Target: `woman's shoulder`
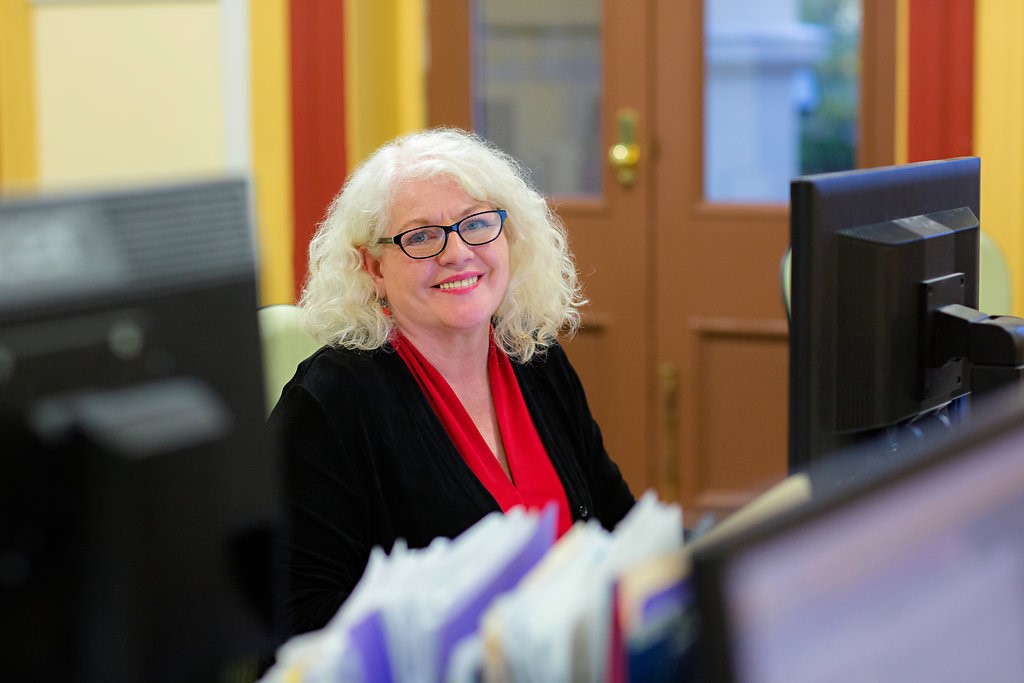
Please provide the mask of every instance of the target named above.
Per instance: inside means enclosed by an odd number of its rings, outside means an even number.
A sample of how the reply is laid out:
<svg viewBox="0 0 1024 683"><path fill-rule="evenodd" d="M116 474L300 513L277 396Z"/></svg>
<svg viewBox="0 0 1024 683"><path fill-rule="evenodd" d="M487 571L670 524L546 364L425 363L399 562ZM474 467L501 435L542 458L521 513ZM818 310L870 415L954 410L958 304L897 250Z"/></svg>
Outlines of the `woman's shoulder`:
<svg viewBox="0 0 1024 683"><path fill-rule="evenodd" d="M372 350L356 350L337 347L323 347L300 363L293 378L285 386L269 419L276 429L291 431L330 429L335 438L344 433L354 443L361 443L360 439L366 438L366 425L409 424L411 413L426 399L418 398L419 387L399 356L388 347ZM393 434L393 429L382 429L380 434Z"/></svg>
<svg viewBox="0 0 1024 683"><path fill-rule="evenodd" d="M562 367L571 367L571 363L565 351L559 342L555 341L534 353L529 360L524 362L513 360L513 364L524 369L532 369L540 371L547 369Z"/></svg>
<svg viewBox="0 0 1024 683"><path fill-rule="evenodd" d="M299 364L291 384L297 384L316 395L332 392L340 388L345 389L348 394L353 389L366 390L388 384L397 372L401 371L403 366L399 357L389 345L380 348L369 350L352 349L338 346L323 346Z"/></svg>
<svg viewBox="0 0 1024 683"><path fill-rule="evenodd" d="M363 367L377 365L385 358L396 355L393 349L390 345L374 349L364 350L335 345L324 345L302 362L300 366L307 364L311 366L323 364L341 366L354 366Z"/></svg>
<svg viewBox="0 0 1024 683"><path fill-rule="evenodd" d="M565 350L558 342L554 342L536 353L527 362L513 361L513 365L521 382L551 384L562 386L566 384L575 385L578 381L577 374Z"/></svg>

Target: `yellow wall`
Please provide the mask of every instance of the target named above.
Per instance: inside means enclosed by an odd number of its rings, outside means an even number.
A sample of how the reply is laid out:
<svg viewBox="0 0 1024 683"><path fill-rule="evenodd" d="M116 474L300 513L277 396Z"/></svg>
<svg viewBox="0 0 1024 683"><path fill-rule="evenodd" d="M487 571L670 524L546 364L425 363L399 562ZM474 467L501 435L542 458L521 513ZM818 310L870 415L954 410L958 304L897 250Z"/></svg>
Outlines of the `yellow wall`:
<svg viewBox="0 0 1024 683"><path fill-rule="evenodd" d="M261 298L265 302L292 301L291 238L292 233L288 0L202 0L122 3L94 2L36 4L28 0L0 0L0 183L9 188L24 182L45 187L104 184L205 176L241 171L253 177ZM250 34L252 83L226 82L249 76L227 69L226 28ZM236 152L239 131L252 130L251 151ZM251 100L239 103L229 99L248 88ZM227 26L245 17L248 10L250 26Z"/></svg>
<svg viewBox="0 0 1024 683"><path fill-rule="evenodd" d="M33 52L35 59L35 86L39 181L44 186L217 174L225 169L225 147L220 10L217 0L202 2L182 2L39 4L34 11Z"/></svg>
<svg viewBox="0 0 1024 683"><path fill-rule="evenodd" d="M252 86L252 144L253 178L259 239L261 303L292 303L294 299L292 253L293 219L289 19L288 0L256 0L251 4Z"/></svg>
<svg viewBox="0 0 1024 683"><path fill-rule="evenodd" d="M380 145L398 135L423 128L426 120L425 59L426 43L424 33L426 18L425 0L376 0L372 3L358 0L348 0L345 5L346 115L346 138L348 165L351 169Z"/></svg>
<svg viewBox="0 0 1024 683"><path fill-rule="evenodd" d="M976 0L976 52L974 108L974 150L982 159L982 174L981 221L984 229L1002 249L1013 276L1013 314L1024 315L1024 192L1024 39L1024 3L1001 0Z"/></svg>
<svg viewBox="0 0 1024 683"><path fill-rule="evenodd" d="M34 73L31 40L32 30L31 9L26 0L0 0L0 187L9 187L33 184L37 176L35 106L33 77Z"/></svg>

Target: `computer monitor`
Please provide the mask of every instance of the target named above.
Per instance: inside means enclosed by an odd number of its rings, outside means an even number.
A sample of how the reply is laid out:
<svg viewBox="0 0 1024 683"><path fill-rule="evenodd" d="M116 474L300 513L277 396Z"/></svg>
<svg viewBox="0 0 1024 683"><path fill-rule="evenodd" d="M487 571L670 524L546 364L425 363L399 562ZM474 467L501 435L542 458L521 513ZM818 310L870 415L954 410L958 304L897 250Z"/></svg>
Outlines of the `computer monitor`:
<svg viewBox="0 0 1024 683"><path fill-rule="evenodd" d="M964 427L949 434L934 433L907 446L916 456L824 497L694 551L693 577L701 624L701 651L708 681L725 683L900 682L908 681L1009 683L1020 680L1024 667L1024 439L1024 395L1011 389L1011 394L985 406ZM856 458L861 445L843 453Z"/></svg>
<svg viewBox="0 0 1024 683"><path fill-rule="evenodd" d="M978 312L980 161L976 156L798 177L791 182L791 228L792 272L790 337L789 470L793 472L806 469L835 450L884 434L893 453L928 429L947 429L964 421L970 392L988 391L1020 378L1024 367L1023 320Z"/></svg>
<svg viewBox="0 0 1024 683"><path fill-rule="evenodd" d="M4 679L24 681L195 681L240 680L279 640L273 605L276 582L272 562L279 499L276 466L265 438L254 249L248 182L238 178L53 195L6 197L0 204L0 619L5 625L0 651Z"/></svg>

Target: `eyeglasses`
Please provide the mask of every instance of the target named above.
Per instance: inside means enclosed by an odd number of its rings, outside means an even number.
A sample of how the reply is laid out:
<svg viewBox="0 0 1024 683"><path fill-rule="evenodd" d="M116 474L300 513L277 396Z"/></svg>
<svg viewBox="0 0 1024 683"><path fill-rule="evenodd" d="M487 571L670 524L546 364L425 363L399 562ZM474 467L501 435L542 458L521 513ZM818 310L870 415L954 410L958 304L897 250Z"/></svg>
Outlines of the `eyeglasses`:
<svg viewBox="0 0 1024 683"><path fill-rule="evenodd" d="M472 214L449 226L423 226L402 232L392 237L379 238L378 244L394 244L399 246L406 255L414 259L424 259L433 257L443 252L447 244L449 233L456 232L464 243L471 246L480 246L496 240L501 233L507 214L505 210L497 209Z"/></svg>

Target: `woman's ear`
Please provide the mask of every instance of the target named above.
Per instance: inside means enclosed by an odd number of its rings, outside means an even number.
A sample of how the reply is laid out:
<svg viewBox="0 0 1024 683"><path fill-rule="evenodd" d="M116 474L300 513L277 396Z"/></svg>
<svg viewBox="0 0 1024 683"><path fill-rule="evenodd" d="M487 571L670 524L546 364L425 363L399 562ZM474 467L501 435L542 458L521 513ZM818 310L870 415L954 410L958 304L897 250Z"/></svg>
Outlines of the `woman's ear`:
<svg viewBox="0 0 1024 683"><path fill-rule="evenodd" d="M384 289L383 278L380 259L372 254L369 249L364 246L360 248L361 263L362 267L373 279L377 290L378 297L383 298L386 294Z"/></svg>

